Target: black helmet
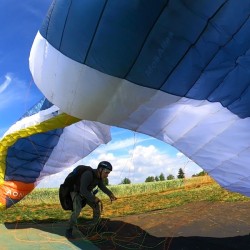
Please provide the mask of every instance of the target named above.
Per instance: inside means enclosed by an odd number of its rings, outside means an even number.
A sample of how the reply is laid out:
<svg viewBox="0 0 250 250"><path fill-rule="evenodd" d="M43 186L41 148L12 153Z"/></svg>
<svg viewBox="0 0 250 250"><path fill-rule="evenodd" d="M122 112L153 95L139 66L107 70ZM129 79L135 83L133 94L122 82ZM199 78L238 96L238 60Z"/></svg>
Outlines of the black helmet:
<svg viewBox="0 0 250 250"><path fill-rule="evenodd" d="M98 165L98 169L100 168L109 169L107 170L112 171L112 167L111 163L110 163L107 161L101 161Z"/></svg>

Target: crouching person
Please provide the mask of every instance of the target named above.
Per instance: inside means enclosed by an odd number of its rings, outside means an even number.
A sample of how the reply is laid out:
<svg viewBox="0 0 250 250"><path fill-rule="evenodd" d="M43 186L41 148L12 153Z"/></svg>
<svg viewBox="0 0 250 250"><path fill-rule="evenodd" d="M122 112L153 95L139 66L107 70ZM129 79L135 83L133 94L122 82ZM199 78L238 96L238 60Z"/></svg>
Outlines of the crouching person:
<svg viewBox="0 0 250 250"><path fill-rule="evenodd" d="M103 182L104 179L108 177L109 174L112 170L112 166L108 161L103 161L98 164L97 169L90 169L82 173L76 180L74 187L74 191L70 193L73 203L73 208L71 216L68 224L68 228L66 230L66 237L69 239L74 239L73 233L73 229L77 224L77 220L81 212L82 208L84 208L86 204L90 206L93 210L93 214L92 225L97 224L99 220L101 215L101 211L102 207L100 199L95 196L92 191L97 186L106 194L108 195L111 201L113 201L117 199L111 191L107 188Z"/></svg>

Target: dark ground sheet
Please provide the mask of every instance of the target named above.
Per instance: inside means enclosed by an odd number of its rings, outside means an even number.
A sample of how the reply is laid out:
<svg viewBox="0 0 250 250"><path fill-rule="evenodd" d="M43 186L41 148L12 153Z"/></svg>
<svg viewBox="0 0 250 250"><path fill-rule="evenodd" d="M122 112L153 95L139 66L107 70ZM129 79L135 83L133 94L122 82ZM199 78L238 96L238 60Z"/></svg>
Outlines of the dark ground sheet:
<svg viewBox="0 0 250 250"><path fill-rule="evenodd" d="M97 246L101 249L150 249L189 250L209 249L214 250L235 249L246 250L250 250L250 202L233 202L229 203L215 202L199 202L185 205L180 207L156 211L145 214L138 215L134 215L108 220L103 219L103 223L97 228L96 232L89 232L87 228L82 227L80 231L85 235Z"/></svg>

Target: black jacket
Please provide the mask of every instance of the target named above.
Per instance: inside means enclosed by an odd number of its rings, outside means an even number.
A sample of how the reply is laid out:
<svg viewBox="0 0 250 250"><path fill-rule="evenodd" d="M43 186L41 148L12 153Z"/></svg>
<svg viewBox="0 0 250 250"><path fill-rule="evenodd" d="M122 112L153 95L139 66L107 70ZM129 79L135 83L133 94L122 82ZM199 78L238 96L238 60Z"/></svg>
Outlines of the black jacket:
<svg viewBox="0 0 250 250"><path fill-rule="evenodd" d="M93 171L89 170L85 171L81 176L80 181L80 188L79 188L81 196L86 199L90 202L95 202L95 197L92 193L91 191L97 186L106 194L109 196L113 194L112 193L105 185L102 180L103 179L98 178L97 172L98 170L96 169L91 170Z"/></svg>

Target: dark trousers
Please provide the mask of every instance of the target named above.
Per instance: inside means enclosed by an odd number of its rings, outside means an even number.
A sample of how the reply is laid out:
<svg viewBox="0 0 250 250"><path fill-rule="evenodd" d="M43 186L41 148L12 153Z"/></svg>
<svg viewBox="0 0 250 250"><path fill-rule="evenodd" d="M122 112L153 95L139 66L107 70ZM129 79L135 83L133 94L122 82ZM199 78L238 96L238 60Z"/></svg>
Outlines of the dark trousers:
<svg viewBox="0 0 250 250"><path fill-rule="evenodd" d="M93 224L97 224L100 218L101 214L101 208L99 204L100 203L95 204L87 201L87 200L82 198L77 192L71 192L71 197L73 201L73 210L70 219L69 218L68 228L72 228L75 226L77 226L77 220L80 214L83 207L87 204L92 208L93 212L93 218L92 222Z"/></svg>

